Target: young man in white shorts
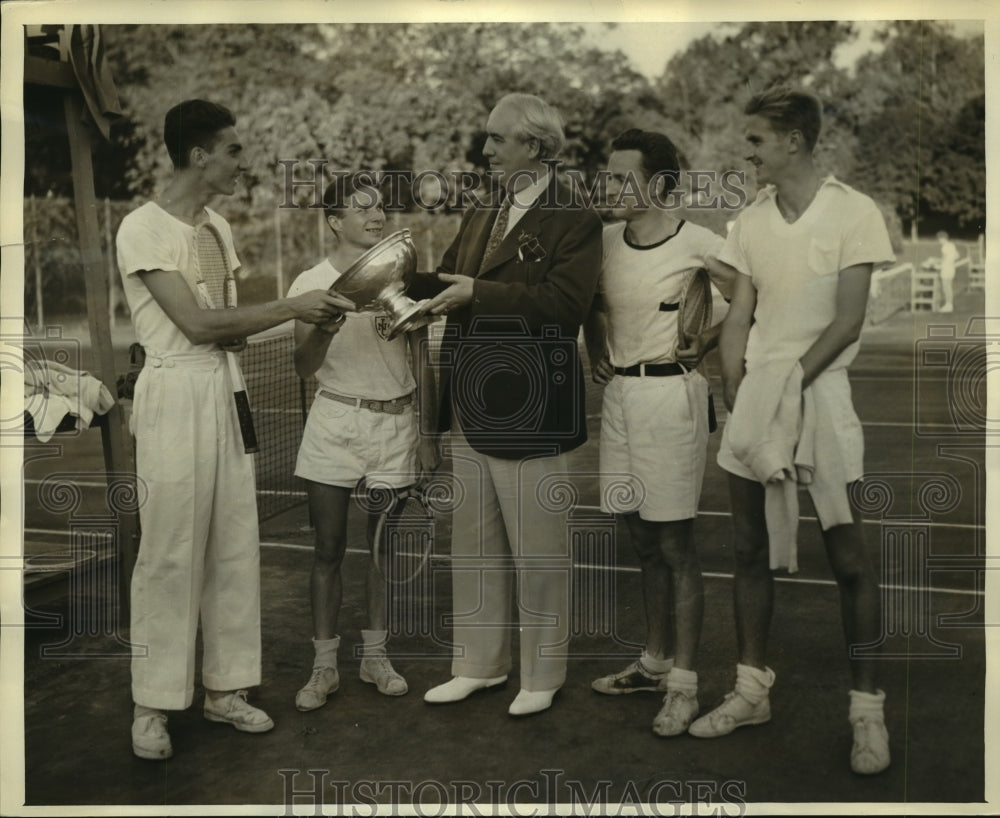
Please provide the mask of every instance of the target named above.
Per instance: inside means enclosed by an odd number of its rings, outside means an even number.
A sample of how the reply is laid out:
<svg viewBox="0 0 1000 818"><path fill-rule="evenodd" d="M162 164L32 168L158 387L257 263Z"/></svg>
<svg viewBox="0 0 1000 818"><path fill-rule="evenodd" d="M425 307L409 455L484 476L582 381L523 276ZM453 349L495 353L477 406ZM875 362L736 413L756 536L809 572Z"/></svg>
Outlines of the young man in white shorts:
<svg viewBox="0 0 1000 818"><path fill-rule="evenodd" d="M117 235L117 260L137 339L146 351L145 365L137 380L132 418L139 482L149 493L140 508L141 542L131 584L132 697L135 703L131 739L136 757L160 761L174 754L167 726L167 711L187 709L193 701L196 639L200 622L203 642L202 680L205 688L204 717L246 732L264 732L274 727L270 716L247 703L247 689L261 683L259 540L253 462L243 448L224 351L242 349L246 336L295 318L302 322L325 322L352 305L347 300L316 289L288 299L230 309L210 309L199 295L198 259L194 251L198 227L209 222L221 235L233 272L240 270L229 224L206 205L219 195L232 195L247 165L231 111L206 100L187 100L169 109L164 121L164 140L175 170L162 195L125 216Z"/></svg>
<svg viewBox="0 0 1000 818"><path fill-rule="evenodd" d="M643 691L664 692L664 702L653 722L653 732L665 737L683 733L698 712L695 658L702 622L703 592L700 568L692 534L705 468L709 418L707 379L694 367L717 338L718 327L708 329L692 348L679 350L678 311L681 294L691 275L723 247L723 237L678 217L668 205L680 171L676 148L664 134L631 129L612 142L607 192L613 215L622 220L604 227L603 266L595 306L585 329L595 382L605 383L600 442L601 510L622 514L640 560L647 632L643 654L623 671L593 681L594 691L614 695ZM728 288L722 269L715 265L721 287Z"/></svg>
<svg viewBox="0 0 1000 818"><path fill-rule="evenodd" d="M294 474L306 481L310 512L316 532L315 557L310 579L314 656L312 676L295 698L299 711L317 710L339 686L337 654L339 646L338 621L343 591L341 569L347 546L347 519L352 492L363 478L368 493L395 492L413 485L421 474L431 473L439 463L437 437L418 433L417 404L429 430L436 430L436 388L428 357L426 326L388 341L391 319L384 313L356 312L337 323L313 327L296 322L296 370L303 379L315 375L320 385L308 416ZM357 175L337 177L323 195L326 219L334 237L334 247L327 258L295 279L288 295L318 287L328 288L366 251L381 241L386 219L380 194ZM366 575L367 629L362 629L362 658L359 677L386 695L400 696L409 690L403 677L393 669L385 651L388 637L386 582L372 554ZM366 535L370 549L380 547L372 539L379 513L369 511Z"/></svg>
<svg viewBox="0 0 1000 818"><path fill-rule="evenodd" d="M891 763L883 712L884 692L877 690L872 650L881 640L880 592L857 513L850 505L848 487L863 476L863 435L851 401L847 367L857 355L873 266L894 259L883 217L871 199L830 177L821 177L812 155L821 127L821 102L810 93L778 87L753 96L745 108L745 133L760 190L755 201L740 214L719 258L739 271L719 342L725 400L730 412L717 460L728 474L734 529L734 602L739 656L735 688L716 709L691 724L690 733L700 737L722 736L740 727L770 721L769 691L776 676L766 664L767 637L774 603L774 567L795 568L797 508L796 481L806 468L826 551L840 594L843 626L849 651L867 645L868 652L849 656L852 681L848 718L853 730L851 769L860 774L878 773ZM782 463L783 481L766 475L771 463ZM781 405L793 408L789 423Z"/></svg>

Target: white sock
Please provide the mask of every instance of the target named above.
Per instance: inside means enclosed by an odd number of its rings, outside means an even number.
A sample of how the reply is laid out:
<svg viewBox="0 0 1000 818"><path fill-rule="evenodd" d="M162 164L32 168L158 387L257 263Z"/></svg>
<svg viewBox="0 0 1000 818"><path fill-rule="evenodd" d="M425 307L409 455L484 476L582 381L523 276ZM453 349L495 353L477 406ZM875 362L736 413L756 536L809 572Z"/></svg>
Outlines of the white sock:
<svg viewBox="0 0 1000 818"><path fill-rule="evenodd" d="M134 706L134 711L133 718L137 719L143 716L158 715L165 715L164 711L160 710L161 709L147 707L136 703Z"/></svg>
<svg viewBox="0 0 1000 818"><path fill-rule="evenodd" d="M769 667L763 670L739 663L737 669L736 691L753 704L758 704L766 698L775 680L775 673Z"/></svg>
<svg viewBox="0 0 1000 818"><path fill-rule="evenodd" d="M886 696L883 690L879 690L874 694L850 689L849 694L850 699L849 720L852 724L860 718L865 717L873 718L884 722L884 703Z"/></svg>
<svg viewBox="0 0 1000 818"><path fill-rule="evenodd" d="M667 687L668 691L680 691L689 697L693 697L697 695L698 682L698 675L696 671L683 669L674 666L670 670L667 676Z"/></svg>
<svg viewBox="0 0 1000 818"><path fill-rule="evenodd" d="M670 657L662 659L658 659L654 658L644 649L641 655L640 660L641 665L648 671L654 674L661 675L670 671L674 663L674 659Z"/></svg>
<svg viewBox="0 0 1000 818"><path fill-rule="evenodd" d="M386 630L370 630L362 629L361 632L363 643L362 656L384 656L386 653L386 648L388 635Z"/></svg>
<svg viewBox="0 0 1000 818"><path fill-rule="evenodd" d="M337 653L340 642L340 636L336 636L329 639L323 640L312 639L315 655L313 668L325 667L335 669L337 668Z"/></svg>

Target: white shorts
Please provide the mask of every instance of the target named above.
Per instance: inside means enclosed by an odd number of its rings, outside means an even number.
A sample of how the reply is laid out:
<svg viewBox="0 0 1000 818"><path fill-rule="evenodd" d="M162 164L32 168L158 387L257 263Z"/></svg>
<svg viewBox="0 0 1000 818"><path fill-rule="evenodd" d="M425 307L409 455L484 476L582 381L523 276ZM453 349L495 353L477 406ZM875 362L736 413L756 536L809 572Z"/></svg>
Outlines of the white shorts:
<svg viewBox="0 0 1000 818"><path fill-rule="evenodd" d="M317 394L309 412L296 462L295 476L329 485L352 488L365 476L370 487L376 485L400 488L412 485L417 479L416 451L418 440L417 420L413 405L406 406L401 414L371 411L327 398Z"/></svg>
<svg viewBox="0 0 1000 818"><path fill-rule="evenodd" d="M601 509L609 514L637 512L646 521L672 521L696 517L707 456L708 422L708 383L699 372L690 372L684 375L660 377L614 376L604 390L600 441Z"/></svg>

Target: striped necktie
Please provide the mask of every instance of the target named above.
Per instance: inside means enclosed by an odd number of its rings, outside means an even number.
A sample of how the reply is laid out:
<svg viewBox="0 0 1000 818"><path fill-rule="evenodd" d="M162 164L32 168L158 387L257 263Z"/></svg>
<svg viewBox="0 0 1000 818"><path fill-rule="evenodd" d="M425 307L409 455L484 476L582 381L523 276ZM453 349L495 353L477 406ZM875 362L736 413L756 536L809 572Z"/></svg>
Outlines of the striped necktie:
<svg viewBox="0 0 1000 818"><path fill-rule="evenodd" d="M506 233L511 202L510 197L505 194L491 230L485 250L480 264L479 273L481 274L485 268L487 261L500 245Z"/></svg>

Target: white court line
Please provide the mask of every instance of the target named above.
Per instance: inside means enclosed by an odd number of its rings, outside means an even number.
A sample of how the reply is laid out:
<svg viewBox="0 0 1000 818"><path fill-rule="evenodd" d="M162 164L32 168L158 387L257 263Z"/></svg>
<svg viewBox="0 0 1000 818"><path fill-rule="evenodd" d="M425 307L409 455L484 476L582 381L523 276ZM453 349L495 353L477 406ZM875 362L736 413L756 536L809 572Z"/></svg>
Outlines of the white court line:
<svg viewBox="0 0 1000 818"><path fill-rule="evenodd" d="M257 489L257 494L269 495L306 497L306 491L300 491ZM99 488L103 489L107 488L107 484L102 482L88 481L73 481L73 485L85 488ZM37 485L46 482L42 479L32 478L24 479L24 485Z"/></svg>
<svg viewBox="0 0 1000 818"><path fill-rule="evenodd" d="M960 523L928 522L902 518L897 520L879 520L863 519L862 523L866 525L876 525L880 526L884 523L911 523L923 525L933 528L952 528L962 530L985 530L985 525ZM731 512L725 511L703 511L697 511L698 516L715 517L732 517ZM572 508L578 510L600 512L600 507L595 505L577 505ZM799 522L818 522L818 518L814 516L799 516Z"/></svg>
<svg viewBox="0 0 1000 818"><path fill-rule="evenodd" d="M919 523L930 528L985 531L985 525L981 524L952 523L942 522L925 522L904 519L896 520L879 520L863 519L862 523L866 525L876 525L880 526L884 523ZM286 496L305 496L304 492L258 489L258 494ZM730 517L732 512L720 511L699 511L697 516L714 517ZM573 510L601 512L600 507L595 505L576 505ZM74 484L83 487L106 488L106 484L94 482L78 482ZM799 516L799 522L818 522L817 518L813 516ZM37 484L43 481L32 479L24 481L26 483ZM41 533L42 529L25 529L25 531L34 531Z"/></svg>
<svg viewBox="0 0 1000 818"><path fill-rule="evenodd" d="M862 421L862 427L914 429L918 425L912 422L874 421L868 422ZM944 423L929 423L923 422L919 424L920 429L933 430L937 429L948 430L954 430L954 424ZM722 415L716 419L720 428L725 425L728 416ZM601 420L601 414L591 414L586 416L588 420ZM984 434L986 429L979 429L967 434Z"/></svg>
<svg viewBox="0 0 1000 818"><path fill-rule="evenodd" d="M638 567L624 566L608 566L574 562L574 568L599 570L607 572L638 573L642 570ZM785 577L775 577L775 582L794 584L828 586L836 586L836 582L832 580ZM260 542L260 546L313 552L315 546L273 542ZM984 592L949 588L929 588L932 593L973 596L985 596ZM914 586L895 584L881 584L879 589L888 589L918 592L928 590ZM733 579L733 573L703 572L701 576L709 578ZM448 555L431 555L431 560L449 562L452 558ZM347 553L368 554L368 549L346 548ZM403 552L403 556L419 558L421 554Z"/></svg>
<svg viewBox="0 0 1000 818"><path fill-rule="evenodd" d="M23 533L28 534L58 535L63 537L67 536L70 532L66 530L47 529L39 528L25 528ZM97 536L107 538L112 538L112 532L91 531L87 530L87 537Z"/></svg>

